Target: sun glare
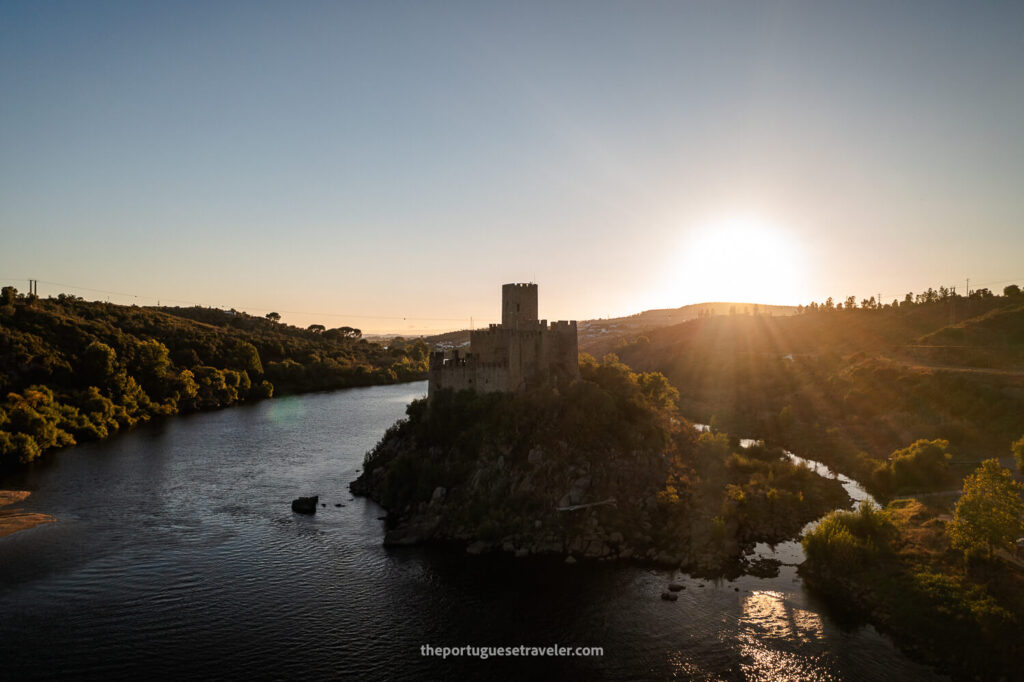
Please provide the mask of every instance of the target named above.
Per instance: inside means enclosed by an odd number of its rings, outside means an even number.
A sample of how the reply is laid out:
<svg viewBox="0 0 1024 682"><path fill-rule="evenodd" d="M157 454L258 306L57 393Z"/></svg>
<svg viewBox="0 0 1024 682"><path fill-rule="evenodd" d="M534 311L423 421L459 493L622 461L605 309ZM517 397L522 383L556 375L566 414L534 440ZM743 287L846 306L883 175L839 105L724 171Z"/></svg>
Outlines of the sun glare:
<svg viewBox="0 0 1024 682"><path fill-rule="evenodd" d="M787 305L795 305L803 300L804 268L801 246L790 234L774 225L757 219L744 218L713 221L693 230L683 242L673 264L671 289L678 305L697 302L726 301Z"/></svg>

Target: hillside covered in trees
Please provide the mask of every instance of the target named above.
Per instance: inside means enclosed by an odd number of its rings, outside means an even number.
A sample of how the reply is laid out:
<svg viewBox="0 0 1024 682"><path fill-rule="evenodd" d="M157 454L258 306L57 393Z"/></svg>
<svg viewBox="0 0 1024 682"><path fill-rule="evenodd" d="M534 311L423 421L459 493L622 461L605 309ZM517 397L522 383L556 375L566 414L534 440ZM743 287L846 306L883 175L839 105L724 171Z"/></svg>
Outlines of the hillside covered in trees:
<svg viewBox="0 0 1024 682"><path fill-rule="evenodd" d="M892 480L890 455L921 440L944 441L943 451L957 469L949 480L958 480L983 458L1009 456L1007 445L1024 431L1024 297L1016 287L1008 287L1001 297L985 292L968 297L932 290L886 306L824 303L806 306L799 315L784 317L741 315L707 317L653 332L620 344L616 351L625 363L639 370L663 372L680 392L680 411L689 418L796 448L802 453L828 462L867 484L880 498L929 482Z"/></svg>
<svg viewBox="0 0 1024 682"><path fill-rule="evenodd" d="M202 308L146 308L88 301L66 295L45 299L20 294L10 286L0 292L0 469L29 462L47 450L107 436L155 416L214 409L274 395L414 380L426 377L428 350L423 342L385 347L361 339L359 330L348 327L330 330L315 324L306 330L282 324L272 314L260 319L241 312Z"/></svg>

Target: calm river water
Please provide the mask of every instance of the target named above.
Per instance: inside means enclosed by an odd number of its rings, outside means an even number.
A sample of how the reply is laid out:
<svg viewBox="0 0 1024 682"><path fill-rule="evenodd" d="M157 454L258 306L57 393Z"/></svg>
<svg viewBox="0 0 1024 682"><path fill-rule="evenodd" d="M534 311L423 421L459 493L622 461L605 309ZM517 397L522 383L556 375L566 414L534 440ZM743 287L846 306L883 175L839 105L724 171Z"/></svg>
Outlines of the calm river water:
<svg viewBox="0 0 1024 682"><path fill-rule="evenodd" d="M148 425L108 441L70 449L0 483L1 487L32 490L23 508L53 514L59 521L0 539L0 677L94 679L172 677L252 679L310 677L332 679L491 679L559 676L565 679L930 679L930 669L912 663L870 627L839 623L803 588L792 566L783 566L778 578L711 582L637 566L468 556L451 550L382 547L382 509L346 492L366 453L412 399L425 393L425 382L291 397ZM604 657L476 660L421 657L420 645L556 645L604 647ZM317 493L326 504L312 519L292 514L288 503L297 495ZM687 586L675 604L658 598L673 577Z"/></svg>

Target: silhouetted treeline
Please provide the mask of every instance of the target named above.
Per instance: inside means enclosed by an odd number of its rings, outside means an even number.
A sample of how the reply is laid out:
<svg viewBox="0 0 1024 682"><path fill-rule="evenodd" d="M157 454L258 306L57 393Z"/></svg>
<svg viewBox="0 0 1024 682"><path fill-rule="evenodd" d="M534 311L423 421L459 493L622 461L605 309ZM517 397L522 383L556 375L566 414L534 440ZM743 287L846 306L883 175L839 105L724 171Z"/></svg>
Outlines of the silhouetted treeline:
<svg viewBox="0 0 1024 682"><path fill-rule="evenodd" d="M987 288L972 289L966 297L956 292L955 288L942 286L937 289L929 287L926 291L916 294L908 292L901 298L894 298L889 304L881 300L881 295L863 299L858 303L855 296L847 296L842 301L829 297L821 303L815 302L797 307L798 314L822 311L845 310L878 310L902 308L918 305L928 305L958 301L965 302L981 302L996 298L996 294ZM1024 301L1020 287L1014 283L1003 288L1003 297L1020 301Z"/></svg>
<svg viewBox="0 0 1024 682"><path fill-rule="evenodd" d="M426 377L428 349L423 341L390 348L360 339L354 328L308 330L241 313L207 308L145 308L86 301L68 294L46 299L21 295L12 287L4 287L0 296L0 467L29 462L48 449L100 438L154 416L217 408L279 394L416 380Z"/></svg>

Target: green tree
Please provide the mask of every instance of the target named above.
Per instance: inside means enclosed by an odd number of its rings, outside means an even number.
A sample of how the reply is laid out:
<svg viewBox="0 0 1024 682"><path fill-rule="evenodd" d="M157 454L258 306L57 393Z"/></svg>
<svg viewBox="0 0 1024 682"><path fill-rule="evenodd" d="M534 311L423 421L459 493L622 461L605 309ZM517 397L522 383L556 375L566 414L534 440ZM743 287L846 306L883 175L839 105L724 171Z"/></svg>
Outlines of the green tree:
<svg viewBox="0 0 1024 682"><path fill-rule="evenodd" d="M268 312L265 317L269 320L273 322L279 322L281 318L280 314L276 312Z"/></svg>
<svg viewBox="0 0 1024 682"><path fill-rule="evenodd" d="M17 289L12 286L7 286L0 289L0 305L11 306L15 303L17 296Z"/></svg>
<svg viewBox="0 0 1024 682"><path fill-rule="evenodd" d="M1015 284L1011 284L1003 288L1003 296L1011 297L1015 297L1021 295L1021 290L1019 286Z"/></svg>
<svg viewBox="0 0 1024 682"><path fill-rule="evenodd" d="M312 324L307 327L307 330L311 332L317 334L322 334L325 330L325 326L321 324Z"/></svg>
<svg viewBox="0 0 1024 682"><path fill-rule="evenodd" d="M953 547L964 551L965 556L982 549L989 558L996 549L1012 549L1014 541L1024 533L1024 501L1021 497L1022 486L1014 480L1010 471L1000 466L997 459L988 459L973 473L964 479L964 491L956 506L954 518L946 528Z"/></svg>
<svg viewBox="0 0 1024 682"><path fill-rule="evenodd" d="M891 480L896 489L904 488L916 490L937 488L947 484L950 477L949 463L952 457L948 452L949 442L941 439L932 440L920 439L907 447L896 451L890 456Z"/></svg>
<svg viewBox="0 0 1024 682"><path fill-rule="evenodd" d="M638 384L644 396L653 404L662 409L675 410L680 395L678 390L671 385L663 374L659 372L649 372L638 375Z"/></svg>
<svg viewBox="0 0 1024 682"><path fill-rule="evenodd" d="M115 351L109 346L98 341L94 341L86 347L82 359L83 377L92 385L106 387L112 384L117 374L117 360Z"/></svg>
<svg viewBox="0 0 1024 682"><path fill-rule="evenodd" d="M1011 445L1011 448L1019 471L1024 472L1024 436L1023 436Z"/></svg>
<svg viewBox="0 0 1024 682"><path fill-rule="evenodd" d="M246 341L240 341L235 344L228 362L228 367L240 370L247 372L251 375L262 375L264 370L258 350L253 344Z"/></svg>

